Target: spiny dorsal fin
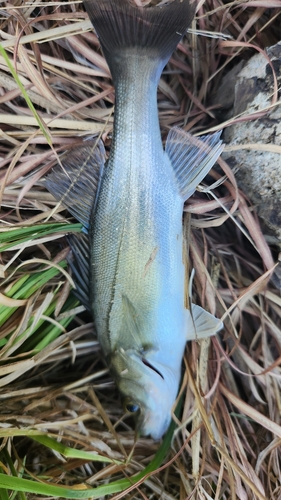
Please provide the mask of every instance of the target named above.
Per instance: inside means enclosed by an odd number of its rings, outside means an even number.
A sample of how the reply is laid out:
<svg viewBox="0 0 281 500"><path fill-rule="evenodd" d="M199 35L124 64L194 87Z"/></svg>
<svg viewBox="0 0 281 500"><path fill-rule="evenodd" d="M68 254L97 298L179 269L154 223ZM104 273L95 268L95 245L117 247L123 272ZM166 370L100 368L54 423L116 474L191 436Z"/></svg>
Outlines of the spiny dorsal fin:
<svg viewBox="0 0 281 500"><path fill-rule="evenodd" d="M89 238L87 234L77 234L79 235L69 234L67 239L71 248L71 252L67 260L71 268L73 274L73 278L76 288L74 293L88 311L91 311L90 296L90 249Z"/></svg>
<svg viewBox="0 0 281 500"><path fill-rule="evenodd" d="M209 135L199 137L195 137L179 128L174 127L169 132L166 144L166 150L173 167L178 185L180 194L185 202L190 197L215 163L220 155L224 146L220 138L221 132Z"/></svg>
<svg viewBox="0 0 281 500"><path fill-rule="evenodd" d="M61 157L61 161L63 168L57 164L52 170L50 174L46 177L45 184L47 188L55 198L56 200L61 202L78 221L82 223L86 230L89 228L89 223L91 211L95 200L105 161L105 150L102 141L95 140L87 141L82 145L70 151Z"/></svg>
<svg viewBox="0 0 281 500"><path fill-rule="evenodd" d="M202 339L207 338L214 335L223 328L223 322L219 319L214 316L201 307L195 304L191 304L192 308L191 311L186 309L186 322L187 340L198 340Z"/></svg>
<svg viewBox="0 0 281 500"><path fill-rule="evenodd" d="M169 58L189 26L195 13L196 3L194 0L175 0L171 3L166 5L142 8L135 6L132 0L84 0L84 4L93 25L100 40L105 56L109 63L117 55L121 56L125 49L131 47L140 47L150 50L154 50L154 55L159 54L160 59L166 62Z"/></svg>

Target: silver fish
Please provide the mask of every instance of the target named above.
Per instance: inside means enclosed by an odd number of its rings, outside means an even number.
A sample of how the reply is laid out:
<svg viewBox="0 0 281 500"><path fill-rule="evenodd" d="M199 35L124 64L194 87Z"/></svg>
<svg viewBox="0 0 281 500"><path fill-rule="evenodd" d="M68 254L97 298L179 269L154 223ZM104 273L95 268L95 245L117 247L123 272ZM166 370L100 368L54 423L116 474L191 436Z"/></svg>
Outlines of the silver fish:
<svg viewBox="0 0 281 500"><path fill-rule="evenodd" d="M109 367L121 394L126 411L136 416L138 430L144 435L149 435L159 440L168 427L180 380L182 357L187 340L212 336L223 326L220 321L200 307L192 304L191 310L184 308L184 281L182 215L184 201L190 197L216 161L223 148L219 134L196 138L177 128L172 128L168 135L165 152L162 145L157 110L157 86L162 70L188 27L194 14L194 5L187 0L178 0L161 7L139 8L127 0L84 0L84 4L98 36L112 75L116 94L113 137L109 158L105 166L105 154L102 142L87 143L62 159L64 171L57 167L48 177L47 186L57 199L62 201L84 226L88 234L81 237L71 236L70 241L73 253L72 267L80 300L92 311L99 340Z"/></svg>

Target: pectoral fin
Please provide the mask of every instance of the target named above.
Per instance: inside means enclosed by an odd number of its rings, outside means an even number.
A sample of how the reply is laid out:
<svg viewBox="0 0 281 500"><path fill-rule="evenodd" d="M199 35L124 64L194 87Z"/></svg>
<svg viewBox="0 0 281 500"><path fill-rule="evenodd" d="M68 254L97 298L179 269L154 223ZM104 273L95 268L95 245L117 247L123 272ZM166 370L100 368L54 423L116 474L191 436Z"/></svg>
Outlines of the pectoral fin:
<svg viewBox="0 0 281 500"><path fill-rule="evenodd" d="M224 327L222 321L211 314L198 305L192 304L192 310L186 310L186 322L187 340L198 340L202 339L207 338L214 335Z"/></svg>
<svg viewBox="0 0 281 500"><path fill-rule="evenodd" d="M169 132L166 144L166 151L172 164L178 185L179 191L184 201L190 197L215 163L222 151L224 147L220 138L221 132L210 135L195 137L179 128L173 127Z"/></svg>
<svg viewBox="0 0 281 500"><path fill-rule="evenodd" d="M82 223L86 231L89 226L90 215L98 190L105 160L105 150L102 141L95 140L87 141L82 145L70 151L61 157L61 162L62 166L56 165L46 179L45 184L56 200L61 202L78 221Z"/></svg>
<svg viewBox="0 0 281 500"><path fill-rule="evenodd" d="M124 349L132 348L135 350L140 350L142 347L141 334L141 330L139 314L135 307L126 295L122 294L122 314L123 318L121 330L121 337L119 341Z"/></svg>

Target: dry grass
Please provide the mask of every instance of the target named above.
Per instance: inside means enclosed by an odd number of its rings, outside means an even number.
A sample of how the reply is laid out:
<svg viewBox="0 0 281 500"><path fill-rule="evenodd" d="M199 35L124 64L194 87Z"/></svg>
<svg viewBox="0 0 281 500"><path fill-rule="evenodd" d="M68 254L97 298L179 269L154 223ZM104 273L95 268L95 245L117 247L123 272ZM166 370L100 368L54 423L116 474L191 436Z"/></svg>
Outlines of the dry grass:
<svg viewBox="0 0 281 500"><path fill-rule="evenodd" d="M41 177L56 163L59 153L91 134L101 133L106 145L110 146L114 93L108 69L81 2L34 2L2 2L0 9L0 33L3 46L42 122L43 132L13 77L4 54L0 53L0 118L1 236L14 229L11 249L1 246L0 345L0 435L2 439L0 454L2 476L17 476L65 486L78 495L86 489L131 476L146 467L160 446L147 438L141 438L134 444L133 422L123 416L114 386L101 357L99 347L92 333L91 320L70 294L71 280L64 262L69 248L63 236L73 219L40 184ZM187 345L181 391L182 411L164 467L113 498L214 499L281 499L280 460L281 426L280 420L281 352L281 297L271 277L278 256L276 249L269 249L260 229L257 217L246 196L236 185L235 175L221 158L209 178L209 187L202 187L186 205L184 222L189 238L190 268L195 267L194 299L224 320L225 330L216 339ZM197 16L189 35L181 43L166 68L159 87L159 108L163 140L171 126L178 125L195 134L223 128L217 106L212 105L212 97L225 73L238 62L279 41L281 1L199 0ZM96 452L114 461L103 464L41 443L38 434L52 437L77 451ZM39 496L33 491L19 493L17 498L51 498L51 494ZM65 223L46 229L40 233L37 224ZM271 102L276 105L278 96L275 86ZM32 234L21 231L31 226L35 229ZM6 488L1 499L9 498ZM236 119L254 119L250 115Z"/></svg>

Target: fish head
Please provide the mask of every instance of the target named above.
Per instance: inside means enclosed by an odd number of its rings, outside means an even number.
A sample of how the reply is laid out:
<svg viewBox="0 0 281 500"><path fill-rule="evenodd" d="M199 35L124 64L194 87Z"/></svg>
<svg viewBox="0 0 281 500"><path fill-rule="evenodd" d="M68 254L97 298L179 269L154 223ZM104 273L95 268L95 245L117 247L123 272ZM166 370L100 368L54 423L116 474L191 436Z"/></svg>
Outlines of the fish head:
<svg viewBox="0 0 281 500"><path fill-rule="evenodd" d="M146 352L140 352L133 349L125 350L121 348L115 351L111 357L110 362L110 368L122 397L125 412L132 414L136 419L136 429L143 435L150 435L154 440L159 440L166 431L171 420L171 411L177 395L180 373L176 374L166 367L155 361L151 362L151 357L146 355Z"/></svg>

